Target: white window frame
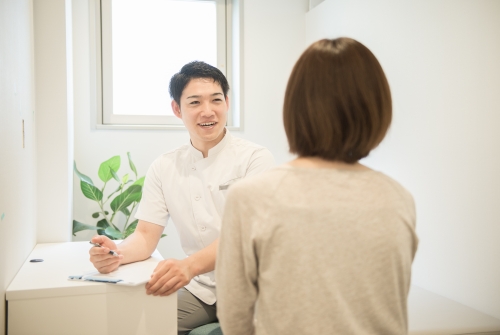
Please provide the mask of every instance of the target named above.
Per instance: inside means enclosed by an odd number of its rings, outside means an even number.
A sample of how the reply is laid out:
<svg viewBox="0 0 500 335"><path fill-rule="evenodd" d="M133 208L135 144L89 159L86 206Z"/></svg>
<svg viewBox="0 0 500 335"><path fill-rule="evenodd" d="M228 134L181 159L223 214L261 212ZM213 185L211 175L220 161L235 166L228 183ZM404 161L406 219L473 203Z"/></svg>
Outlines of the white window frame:
<svg viewBox="0 0 500 335"><path fill-rule="evenodd" d="M112 56L109 48L102 48L103 44L111 45L111 21L110 8L111 0L90 0L90 7L91 91L92 109L95 113L95 129L185 129L181 120L174 116L156 116L122 115L112 114ZM243 130L240 89L241 71L240 65L241 49L241 0L215 0L217 8L217 38L218 42L217 51L218 56L217 67L225 74L230 86L229 96L230 104L227 121L227 128L234 130ZM108 15L107 21L103 15Z"/></svg>

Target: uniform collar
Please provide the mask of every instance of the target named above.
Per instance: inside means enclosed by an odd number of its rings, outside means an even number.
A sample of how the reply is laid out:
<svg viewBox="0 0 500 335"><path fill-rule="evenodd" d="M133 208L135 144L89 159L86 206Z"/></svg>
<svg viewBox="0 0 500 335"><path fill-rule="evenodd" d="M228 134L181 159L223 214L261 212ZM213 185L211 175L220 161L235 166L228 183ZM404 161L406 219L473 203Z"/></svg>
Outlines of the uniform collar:
<svg viewBox="0 0 500 335"><path fill-rule="evenodd" d="M224 136L219 143L208 151L208 156L205 158L211 157L216 155L225 147L227 143L231 140L232 136L227 128L225 128L225 134ZM203 159L203 155L202 152L197 149L193 146L191 142L190 142L189 146L189 150L192 155L197 159Z"/></svg>

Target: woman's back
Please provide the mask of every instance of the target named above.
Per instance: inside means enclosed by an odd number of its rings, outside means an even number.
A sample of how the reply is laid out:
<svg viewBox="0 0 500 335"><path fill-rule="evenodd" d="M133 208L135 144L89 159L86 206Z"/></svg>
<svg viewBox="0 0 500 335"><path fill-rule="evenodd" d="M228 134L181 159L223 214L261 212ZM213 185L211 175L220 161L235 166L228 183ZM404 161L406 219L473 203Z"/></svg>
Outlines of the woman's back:
<svg viewBox="0 0 500 335"><path fill-rule="evenodd" d="M323 168L304 168L285 165L267 173L234 185L228 200L225 221L234 223L222 229L222 237L239 239L233 248L226 248L218 254L232 254L233 263L226 266L231 269L224 281L234 287L231 299L236 303L245 299L252 285L257 290L255 334L404 334L407 330L406 302L410 281L410 269L417 245L415 230L415 211L411 195L395 181L380 173L369 169L361 170ZM238 282L237 278L230 278L239 269L255 282Z"/></svg>
<svg viewBox="0 0 500 335"><path fill-rule="evenodd" d="M239 182L230 189L227 199L217 257L218 314L224 335L350 334L402 335L407 332L407 299L411 276L411 266L418 242L415 232L415 211L412 197L404 188L387 176L364 167L359 162L381 143L392 121L392 101L388 81L378 60L366 46L351 38L338 38L333 40L323 39L312 44L303 53L294 66L286 88L283 109L283 123L291 153L298 156L288 164L259 176Z"/></svg>

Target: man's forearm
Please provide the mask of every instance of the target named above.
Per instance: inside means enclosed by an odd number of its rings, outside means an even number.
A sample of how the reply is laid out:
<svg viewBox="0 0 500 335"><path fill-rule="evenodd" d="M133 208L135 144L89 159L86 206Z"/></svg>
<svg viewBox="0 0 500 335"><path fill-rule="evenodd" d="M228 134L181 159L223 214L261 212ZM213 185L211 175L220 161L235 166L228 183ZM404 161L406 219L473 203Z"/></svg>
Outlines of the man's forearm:
<svg viewBox="0 0 500 335"><path fill-rule="evenodd" d="M219 239L217 239L209 245L203 249L197 252L185 259L188 264L191 273L193 277L198 275L212 271L215 269L216 256L218 247Z"/></svg>
<svg viewBox="0 0 500 335"><path fill-rule="evenodd" d="M135 234L135 233L126 238L123 242L118 245L118 248L121 252L124 257L120 264L125 264L143 260L149 257L152 252L149 252L149 248L147 248L146 242L143 237L139 234Z"/></svg>
<svg viewBox="0 0 500 335"><path fill-rule="evenodd" d="M138 261L141 261L148 258L153 253L157 246L160 237L164 227L144 221L140 221L136 229L133 234L129 235L123 242L118 245L118 249L120 250L124 257L120 264L125 264Z"/></svg>

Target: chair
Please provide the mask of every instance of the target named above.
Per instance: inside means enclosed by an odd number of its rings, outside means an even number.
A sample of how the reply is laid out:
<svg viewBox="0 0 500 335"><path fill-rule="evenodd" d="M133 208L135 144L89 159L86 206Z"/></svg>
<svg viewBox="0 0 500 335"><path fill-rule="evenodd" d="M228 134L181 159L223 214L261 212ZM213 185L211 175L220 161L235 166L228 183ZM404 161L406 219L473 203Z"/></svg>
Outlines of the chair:
<svg viewBox="0 0 500 335"><path fill-rule="evenodd" d="M192 330L188 335L223 335L220 326L218 322L215 322L198 327Z"/></svg>

